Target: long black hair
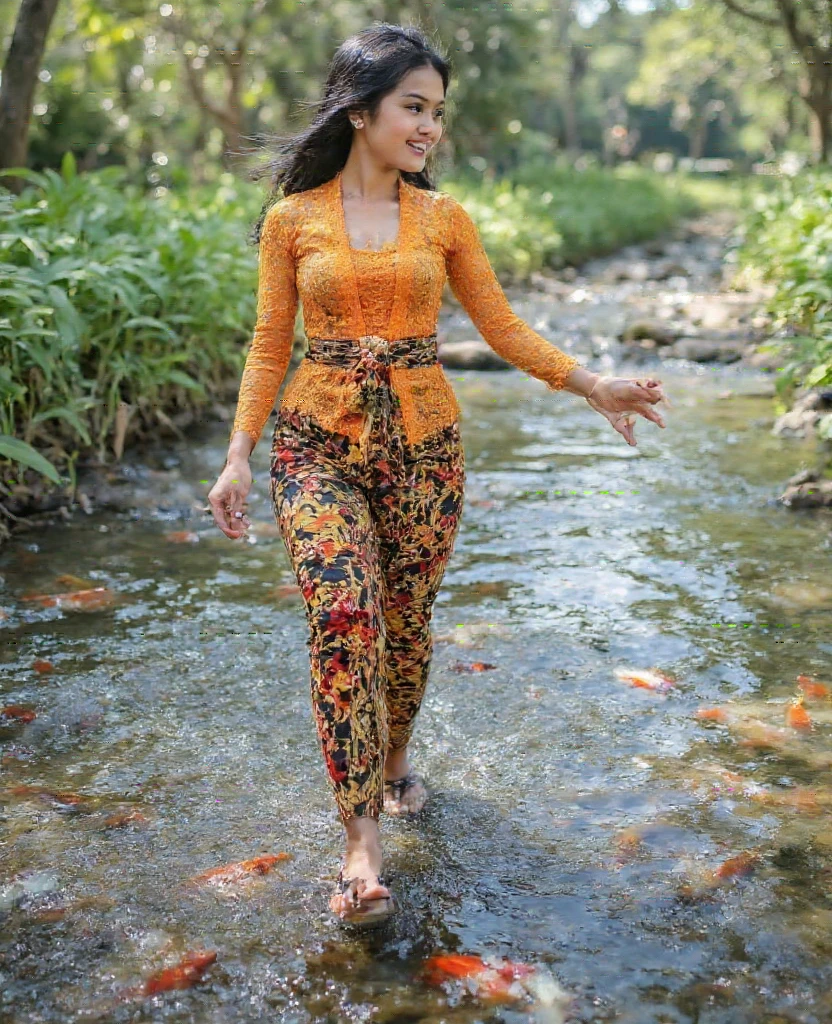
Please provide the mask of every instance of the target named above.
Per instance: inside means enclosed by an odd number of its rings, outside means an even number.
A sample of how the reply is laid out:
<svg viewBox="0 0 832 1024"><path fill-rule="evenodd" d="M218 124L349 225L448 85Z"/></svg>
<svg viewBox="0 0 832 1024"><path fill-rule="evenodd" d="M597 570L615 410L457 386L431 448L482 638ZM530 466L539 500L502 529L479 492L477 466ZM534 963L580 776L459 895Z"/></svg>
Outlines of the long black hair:
<svg viewBox="0 0 832 1024"><path fill-rule="evenodd" d="M312 101L299 101L299 105L317 108L314 117L307 127L294 135L270 135L266 148L278 152L249 174L251 181L270 175L271 190L250 238L259 245L261 227L268 209L281 197L316 187L334 177L345 165L352 143L353 130L347 114L348 110L366 110L371 119L375 116L383 98L394 90L404 76L415 69L430 65L440 74L446 92L451 74L450 62L418 27L397 25L381 22L369 27L350 37L339 46L330 63L322 99ZM422 189L433 189L436 157L432 150L422 171L401 171L402 179Z"/></svg>

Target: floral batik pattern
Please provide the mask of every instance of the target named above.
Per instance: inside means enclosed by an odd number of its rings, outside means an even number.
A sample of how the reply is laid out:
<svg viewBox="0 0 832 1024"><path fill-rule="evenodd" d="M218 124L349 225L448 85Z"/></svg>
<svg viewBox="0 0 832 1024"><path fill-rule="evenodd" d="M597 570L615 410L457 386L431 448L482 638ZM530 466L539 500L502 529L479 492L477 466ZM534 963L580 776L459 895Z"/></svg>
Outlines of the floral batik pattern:
<svg viewBox="0 0 832 1024"><path fill-rule="evenodd" d="M457 536L463 505L465 465L458 421L446 426L415 445L407 443L400 404L394 393L392 414L383 431L374 427L364 441L324 429L312 416L289 408L280 409L271 451L270 492L276 519L306 607L313 712L328 775L342 822L353 816L379 816L383 809L383 769L386 752L408 744L426 687L432 652L431 611Z"/></svg>

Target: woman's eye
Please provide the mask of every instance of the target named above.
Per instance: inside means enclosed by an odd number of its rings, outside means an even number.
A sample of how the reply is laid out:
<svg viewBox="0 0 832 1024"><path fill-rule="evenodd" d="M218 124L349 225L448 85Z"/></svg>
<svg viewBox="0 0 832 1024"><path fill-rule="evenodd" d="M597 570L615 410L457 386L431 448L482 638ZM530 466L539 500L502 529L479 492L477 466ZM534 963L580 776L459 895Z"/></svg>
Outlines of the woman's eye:
<svg viewBox="0 0 832 1024"><path fill-rule="evenodd" d="M418 111L416 112L421 112L421 107L418 105L411 105L407 108ZM437 111L439 116L444 118L444 111Z"/></svg>

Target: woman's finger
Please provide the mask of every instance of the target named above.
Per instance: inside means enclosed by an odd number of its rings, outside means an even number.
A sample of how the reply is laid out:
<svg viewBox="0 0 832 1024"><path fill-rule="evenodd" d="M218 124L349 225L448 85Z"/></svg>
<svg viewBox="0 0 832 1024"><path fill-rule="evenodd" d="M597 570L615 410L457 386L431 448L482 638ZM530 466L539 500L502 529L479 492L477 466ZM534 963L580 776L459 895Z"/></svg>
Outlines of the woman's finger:
<svg viewBox="0 0 832 1024"><path fill-rule="evenodd" d="M234 506L236 493L234 489L230 491L209 496L209 501L215 522L220 530L231 539L238 539L245 531L240 524L240 520L234 514Z"/></svg>
<svg viewBox="0 0 832 1024"><path fill-rule="evenodd" d="M244 522L245 515L244 510L244 501L242 496L236 488L232 488L225 506L225 511L228 527L226 531L227 535L233 539L237 539L245 534L247 526Z"/></svg>
<svg viewBox="0 0 832 1024"><path fill-rule="evenodd" d="M664 420L660 413L648 405L641 405L636 407L634 411L643 416L647 419L659 425L660 427L665 428L666 425Z"/></svg>
<svg viewBox="0 0 832 1024"><path fill-rule="evenodd" d="M635 421L635 416L631 413L624 413L614 422L613 426L625 439L630 446L637 446L634 433Z"/></svg>
<svg viewBox="0 0 832 1024"><path fill-rule="evenodd" d="M215 523L222 532L227 533L228 524L225 512L225 505L226 501L225 497L217 495L209 494L208 500Z"/></svg>

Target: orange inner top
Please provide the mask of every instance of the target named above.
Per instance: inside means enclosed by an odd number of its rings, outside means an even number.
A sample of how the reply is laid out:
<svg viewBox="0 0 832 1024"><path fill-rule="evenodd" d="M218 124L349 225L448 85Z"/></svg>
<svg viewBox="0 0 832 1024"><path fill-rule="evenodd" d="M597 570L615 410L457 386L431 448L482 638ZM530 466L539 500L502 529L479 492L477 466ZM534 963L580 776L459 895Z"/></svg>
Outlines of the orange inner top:
<svg viewBox="0 0 832 1024"><path fill-rule="evenodd" d="M562 389L570 372L580 363L543 338L513 312L485 252L475 224L460 202L447 193L419 188L399 178L400 221L398 238L380 250L354 249L350 244L342 203L341 172L320 186L285 197L268 210L261 231L257 319L240 386L239 400L232 431L245 430L257 444L290 362L298 304L302 304L304 329L308 337L355 339L372 334L393 340L434 334L446 280L485 341L504 359L555 390ZM363 415L349 411L350 370L304 359L286 388L280 406L311 414L326 429L359 438ZM439 363L425 367L390 367L390 380L401 406L406 439L412 445L459 418L460 411L453 390Z"/></svg>

